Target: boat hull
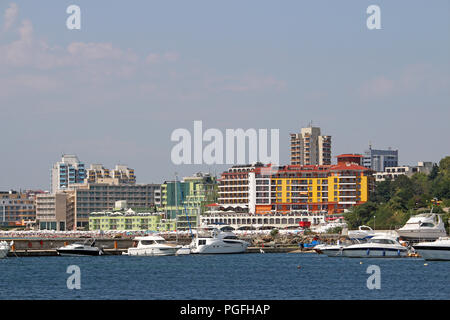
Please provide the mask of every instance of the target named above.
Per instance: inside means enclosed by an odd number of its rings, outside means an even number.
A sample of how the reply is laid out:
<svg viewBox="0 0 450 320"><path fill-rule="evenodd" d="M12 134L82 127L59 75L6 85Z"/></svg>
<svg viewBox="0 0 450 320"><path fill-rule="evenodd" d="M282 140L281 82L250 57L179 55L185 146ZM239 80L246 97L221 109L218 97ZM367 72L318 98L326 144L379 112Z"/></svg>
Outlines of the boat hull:
<svg viewBox="0 0 450 320"><path fill-rule="evenodd" d="M415 246L414 248L420 255L423 259L428 260L435 260L450 261L450 246L428 246L422 245L424 246Z"/></svg>
<svg viewBox="0 0 450 320"><path fill-rule="evenodd" d="M363 248L344 248L342 251L342 256L346 257L355 258L399 258L407 256L407 248L384 248L368 247Z"/></svg>
<svg viewBox="0 0 450 320"><path fill-rule="evenodd" d="M218 241L213 243L205 245L200 245L196 248L192 250L192 253L203 254L226 254L241 253L245 253L247 249L248 245L243 243L229 243Z"/></svg>
<svg viewBox="0 0 450 320"><path fill-rule="evenodd" d="M57 253L62 256L98 256L102 255L102 251L100 250L80 250L70 249L66 250L62 249L57 249Z"/></svg>
<svg viewBox="0 0 450 320"><path fill-rule="evenodd" d="M421 231L413 230L404 230L400 229L398 230L397 231L398 235L403 239L408 240L435 240L441 237L445 237L446 236L446 232L441 230L430 230L426 231L422 230Z"/></svg>
<svg viewBox="0 0 450 320"><path fill-rule="evenodd" d="M127 255L132 256L168 256L175 255L177 252L179 248L173 247L175 248L163 248L165 249L157 248L129 248L128 251Z"/></svg>

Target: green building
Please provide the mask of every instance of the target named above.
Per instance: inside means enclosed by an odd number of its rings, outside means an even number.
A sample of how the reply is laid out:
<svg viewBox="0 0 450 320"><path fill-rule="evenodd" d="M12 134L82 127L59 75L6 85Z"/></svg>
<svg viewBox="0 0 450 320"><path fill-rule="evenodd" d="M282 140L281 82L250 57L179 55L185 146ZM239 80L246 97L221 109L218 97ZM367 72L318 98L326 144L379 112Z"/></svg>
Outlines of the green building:
<svg viewBox="0 0 450 320"><path fill-rule="evenodd" d="M105 231L110 230L148 231L146 230L155 231L169 231L175 229L175 220L164 219L162 212L151 212L151 210L139 209L127 209L129 210L120 209L114 211L92 212L89 216L89 230L101 230Z"/></svg>
<svg viewBox="0 0 450 320"><path fill-rule="evenodd" d="M203 173L198 173L189 177L184 177L182 181L167 181L161 185L161 210L168 219L177 220L177 230L189 230L189 222L192 228L196 228L198 216L202 214L206 209L205 205L217 202L217 180L209 174Z"/></svg>

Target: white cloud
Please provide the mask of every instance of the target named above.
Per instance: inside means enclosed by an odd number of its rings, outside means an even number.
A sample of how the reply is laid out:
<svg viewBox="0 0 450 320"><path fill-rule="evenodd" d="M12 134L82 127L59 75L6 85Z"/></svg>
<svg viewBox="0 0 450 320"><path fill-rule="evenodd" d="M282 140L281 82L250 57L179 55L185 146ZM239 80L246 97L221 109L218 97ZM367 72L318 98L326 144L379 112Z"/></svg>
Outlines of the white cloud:
<svg viewBox="0 0 450 320"><path fill-rule="evenodd" d="M6 31L7 31L12 27L16 20L18 15L18 8L17 4L13 3L12 2L6 10L5 9L4 17L4 21L3 30Z"/></svg>

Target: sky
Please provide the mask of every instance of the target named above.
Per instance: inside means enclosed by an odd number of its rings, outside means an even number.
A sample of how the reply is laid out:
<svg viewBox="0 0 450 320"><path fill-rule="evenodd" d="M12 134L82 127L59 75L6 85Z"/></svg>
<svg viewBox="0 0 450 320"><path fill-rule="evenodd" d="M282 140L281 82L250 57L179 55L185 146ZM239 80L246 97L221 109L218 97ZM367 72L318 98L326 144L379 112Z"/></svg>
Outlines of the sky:
<svg viewBox="0 0 450 320"><path fill-rule="evenodd" d="M0 0L0 190L19 189L50 189L50 168L64 153L75 154L86 164L101 163L110 168L119 163L135 169L138 183L159 183L177 176L186 176L201 171L221 174L229 165L174 165L170 152L177 143L170 140L173 130L184 128L193 133L194 120L202 120L203 129L280 129L280 163L289 164L289 133L298 132L310 122L321 128L323 134L332 136L332 154L361 153L368 147L399 149L399 163L413 165L420 161L438 161L450 153L450 2L446 0L426 1L346 1L248 0L137 1L75 0L10 1ZM68 30L66 8L74 3L81 8L81 30ZM366 25L368 5L380 6L381 30L369 30Z"/></svg>

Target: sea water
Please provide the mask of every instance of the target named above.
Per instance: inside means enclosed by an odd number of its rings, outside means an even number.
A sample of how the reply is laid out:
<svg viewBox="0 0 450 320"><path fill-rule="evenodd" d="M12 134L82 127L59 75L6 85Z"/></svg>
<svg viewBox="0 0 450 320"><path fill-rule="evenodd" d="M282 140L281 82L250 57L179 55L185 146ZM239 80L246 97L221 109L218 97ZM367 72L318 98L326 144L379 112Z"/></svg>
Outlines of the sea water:
<svg viewBox="0 0 450 320"><path fill-rule="evenodd" d="M337 257L333 258L312 253L285 253L273 254L260 254L208 255L197 255L153 257L108 256L90 257L14 257L0 260L0 299L187 299L293 299L297 300L312 299L450 299L450 262L429 262L416 258L383 259L379 258L365 259ZM379 267L380 289L368 289L368 279L372 275L366 272L371 264ZM68 289L68 280L73 274L67 273L68 267L73 265L78 266L80 289Z"/></svg>

